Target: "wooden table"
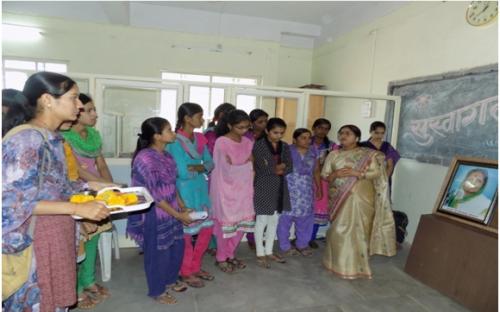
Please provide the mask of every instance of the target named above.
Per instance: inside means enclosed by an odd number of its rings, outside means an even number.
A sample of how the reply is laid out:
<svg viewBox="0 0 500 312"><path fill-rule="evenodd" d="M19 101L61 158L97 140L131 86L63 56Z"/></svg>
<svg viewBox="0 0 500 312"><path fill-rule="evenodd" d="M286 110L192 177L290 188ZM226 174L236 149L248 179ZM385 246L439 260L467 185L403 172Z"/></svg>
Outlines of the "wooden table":
<svg viewBox="0 0 500 312"><path fill-rule="evenodd" d="M415 237L406 263L405 270L411 276L474 311L497 311L498 289L498 235L445 217L429 214L421 217Z"/></svg>

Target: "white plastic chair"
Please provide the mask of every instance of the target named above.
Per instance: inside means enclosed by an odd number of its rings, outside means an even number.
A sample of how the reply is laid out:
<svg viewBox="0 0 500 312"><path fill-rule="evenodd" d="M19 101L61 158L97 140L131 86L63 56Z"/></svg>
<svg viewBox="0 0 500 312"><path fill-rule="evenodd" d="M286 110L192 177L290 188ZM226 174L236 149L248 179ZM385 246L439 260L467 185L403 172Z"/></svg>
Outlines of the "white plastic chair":
<svg viewBox="0 0 500 312"><path fill-rule="evenodd" d="M115 260L120 258L119 246L117 229L113 223L111 231L104 232L100 234L98 245L99 258L100 262L101 270L101 277L103 282L108 282L111 278L112 250L114 247L115 255Z"/></svg>

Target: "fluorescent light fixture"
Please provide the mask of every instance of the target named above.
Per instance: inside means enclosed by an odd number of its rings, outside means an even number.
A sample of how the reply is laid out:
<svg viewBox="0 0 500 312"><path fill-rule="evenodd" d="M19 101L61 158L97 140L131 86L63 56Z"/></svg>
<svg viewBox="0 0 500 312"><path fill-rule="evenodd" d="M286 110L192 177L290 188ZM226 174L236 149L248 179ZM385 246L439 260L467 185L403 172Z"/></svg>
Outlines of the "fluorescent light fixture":
<svg viewBox="0 0 500 312"><path fill-rule="evenodd" d="M2 24L2 40L18 41L22 41L26 42L39 40L42 36L41 34L41 30L33 27L24 26L8 24Z"/></svg>

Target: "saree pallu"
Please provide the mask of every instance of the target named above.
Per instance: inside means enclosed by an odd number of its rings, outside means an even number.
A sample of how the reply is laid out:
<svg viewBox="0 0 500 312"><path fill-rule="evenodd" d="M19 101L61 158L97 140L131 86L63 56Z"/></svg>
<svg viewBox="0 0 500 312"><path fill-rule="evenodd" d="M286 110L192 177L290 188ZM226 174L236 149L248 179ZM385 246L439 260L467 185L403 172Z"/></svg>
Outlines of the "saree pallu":
<svg viewBox="0 0 500 312"><path fill-rule="evenodd" d="M345 279L366 278L372 278L372 273L369 263L369 256L376 254L387 256L396 255L395 228L389 199L387 177L385 172L384 157L381 153L364 148L357 148L349 151L333 151L328 157L323 168L322 176L326 178L334 170L349 167L365 171L365 179L359 179L352 177L335 179L331 184L329 189L330 201L330 213L332 224L327 233L327 244L323 260L324 267Z"/></svg>

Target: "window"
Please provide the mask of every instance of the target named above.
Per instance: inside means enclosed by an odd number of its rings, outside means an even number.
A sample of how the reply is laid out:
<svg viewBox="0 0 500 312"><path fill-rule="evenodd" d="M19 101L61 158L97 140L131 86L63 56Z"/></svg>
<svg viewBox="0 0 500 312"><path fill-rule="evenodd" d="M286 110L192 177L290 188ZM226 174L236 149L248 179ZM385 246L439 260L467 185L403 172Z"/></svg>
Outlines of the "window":
<svg viewBox="0 0 500 312"><path fill-rule="evenodd" d="M193 102L201 105L204 111L205 129L209 122L213 117L215 109L221 104L229 101L229 88L233 86L246 86L250 85L257 86L258 80L253 78L249 78L225 76L209 75L193 74L169 72L162 72L161 77L165 80L170 80L180 82L184 85L184 90L187 90L187 96L185 97L189 102ZM236 105L238 109L243 109L248 113L256 107L257 99L255 96L238 96ZM164 94L161 95L163 99Z"/></svg>
<svg viewBox="0 0 500 312"><path fill-rule="evenodd" d="M67 73L67 64L62 62L52 62L36 60L24 60L12 58L13 59L3 59L3 78L4 76L3 85L4 88L11 88L19 90L22 90L26 81L30 75L38 71L47 71L63 73Z"/></svg>

